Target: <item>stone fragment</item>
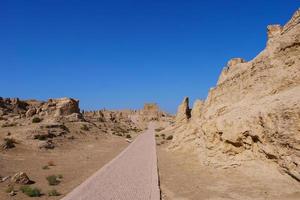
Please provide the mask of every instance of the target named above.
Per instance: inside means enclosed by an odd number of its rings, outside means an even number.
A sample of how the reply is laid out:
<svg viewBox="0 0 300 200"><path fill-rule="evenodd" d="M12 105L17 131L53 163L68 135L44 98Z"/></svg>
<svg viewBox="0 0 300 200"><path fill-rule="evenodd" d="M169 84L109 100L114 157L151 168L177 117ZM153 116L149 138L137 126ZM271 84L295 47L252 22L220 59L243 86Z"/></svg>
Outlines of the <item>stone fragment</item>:
<svg viewBox="0 0 300 200"><path fill-rule="evenodd" d="M19 184L24 184L22 185L29 184L31 183L31 181L25 172L19 172L17 173L11 178L11 182Z"/></svg>

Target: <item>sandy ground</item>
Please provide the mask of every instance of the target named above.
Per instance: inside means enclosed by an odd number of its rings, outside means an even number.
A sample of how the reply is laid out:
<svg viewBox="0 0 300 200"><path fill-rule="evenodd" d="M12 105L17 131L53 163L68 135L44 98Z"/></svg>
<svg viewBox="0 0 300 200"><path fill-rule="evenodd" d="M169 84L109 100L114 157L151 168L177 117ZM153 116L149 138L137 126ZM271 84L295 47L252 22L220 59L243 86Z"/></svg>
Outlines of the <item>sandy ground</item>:
<svg viewBox="0 0 300 200"><path fill-rule="evenodd" d="M244 200L300 200L300 184L287 175L279 173L279 172L271 163L267 165L259 161L251 162L247 163L240 167L227 169L215 168L201 165L195 156L177 152L170 152L166 151L164 146L158 146L157 150L158 154L158 162L162 194L163 200L223 200L227 199Z"/></svg>
<svg viewBox="0 0 300 200"><path fill-rule="evenodd" d="M266 163L259 161L253 161L245 163L239 167L226 169L203 166L197 159L195 155L177 152L169 152L165 150L167 140L164 144L157 146L159 174L163 200L223 200L227 199L244 200L300 200L300 184L285 174L281 174L275 166L271 163ZM122 137L92 133L87 133L80 136L78 133L75 140L63 140L59 146L53 150L44 151L19 143L16 148L5 151L0 151L0 176L12 175L20 171L26 172L31 179L36 182L33 186L40 188L44 194L54 188L63 195L56 197L49 197L46 195L34 199L60 199L74 189L107 163L118 155L129 144ZM5 191L8 182L0 183L0 199L7 200L11 199L18 200L32 199L19 192L16 196L10 197ZM60 184L56 186L49 186L45 177L52 174L57 175L62 174L63 178ZM49 169L42 169L49 161L53 162L56 166L50 166Z"/></svg>
<svg viewBox="0 0 300 200"><path fill-rule="evenodd" d="M4 177L5 176L12 175L20 171L26 172L31 180L35 181L34 186L40 188L45 195L33 199L60 199L78 185L100 168L120 153L128 144L125 139L117 136L110 136L100 135L96 137L91 135L64 142L59 147L52 150L45 151L33 149L19 143L16 148L6 151L0 151L0 175ZM19 200L32 199L19 192L15 197L10 197L5 191L8 183L0 183L0 200L12 199ZM62 174L63 178L60 184L56 186L49 186L46 177L53 174L56 175ZM64 195L55 197L49 197L46 195L49 190L54 188ZM50 166L49 169L42 169L49 161L53 162L56 166ZM19 185L15 188L18 189Z"/></svg>

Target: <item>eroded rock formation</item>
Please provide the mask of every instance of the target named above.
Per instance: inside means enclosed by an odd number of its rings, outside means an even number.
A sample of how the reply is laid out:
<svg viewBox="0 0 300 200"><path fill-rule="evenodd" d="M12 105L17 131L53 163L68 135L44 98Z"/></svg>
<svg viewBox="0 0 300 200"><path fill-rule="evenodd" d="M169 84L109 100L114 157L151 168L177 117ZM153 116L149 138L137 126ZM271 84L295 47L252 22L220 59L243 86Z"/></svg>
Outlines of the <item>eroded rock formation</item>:
<svg viewBox="0 0 300 200"><path fill-rule="evenodd" d="M107 110L105 109L101 110L84 112L84 118L88 121L96 123L104 122L102 123L111 124L108 126L114 127L112 130L116 132L121 129L125 131L132 130L140 131L147 128L149 122L154 120L158 122L171 121L172 116L162 111L156 103L146 103L142 109L138 110Z"/></svg>
<svg viewBox="0 0 300 200"><path fill-rule="evenodd" d="M191 117L191 109L189 107L189 98L187 97L185 97L181 104L179 106L177 112L176 117L175 119L176 123L187 122Z"/></svg>
<svg viewBox="0 0 300 200"><path fill-rule="evenodd" d="M79 101L71 98L49 99L47 102L34 100L21 100L18 98L0 98L0 116L7 115L19 115L21 118L24 117L30 118L34 116L43 117L52 117L54 118L67 116L76 113L80 116Z"/></svg>
<svg viewBox="0 0 300 200"><path fill-rule="evenodd" d="M192 120L180 120L182 124L173 128L174 136L170 149L196 150L202 161L206 164L222 166L223 165L238 165L247 160L256 159L261 159L276 163L284 171L300 182L300 11L299 9L284 27L277 25L268 26L268 40L266 48L256 57L248 62L242 59L236 59L230 60L222 72L215 88L211 89L204 103L196 102L191 114ZM177 121L184 118L187 110L186 99L179 109Z"/></svg>
<svg viewBox="0 0 300 200"><path fill-rule="evenodd" d="M202 113L202 110L204 105L204 101L197 99L194 103L193 107L191 111L191 116L192 120L196 120L200 118Z"/></svg>

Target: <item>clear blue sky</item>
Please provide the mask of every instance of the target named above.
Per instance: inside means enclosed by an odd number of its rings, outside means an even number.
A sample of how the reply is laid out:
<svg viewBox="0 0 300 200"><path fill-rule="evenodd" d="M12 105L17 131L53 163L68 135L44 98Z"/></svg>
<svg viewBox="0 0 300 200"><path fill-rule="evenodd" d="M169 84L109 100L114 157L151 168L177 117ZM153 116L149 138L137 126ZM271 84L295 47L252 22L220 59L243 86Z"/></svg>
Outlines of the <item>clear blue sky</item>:
<svg viewBox="0 0 300 200"><path fill-rule="evenodd" d="M225 0L221 1L183 0L179 1L175 0L101 0L97 1L85 0L0 0L0 96L5 97L35 98L45 100L52 97L62 97L66 96L80 99L80 106L84 109L97 109L105 107L109 109L138 108L142 106L144 102L157 102L164 109L170 112L174 112L184 96L190 96L192 100L199 98L205 98L210 87L214 86L223 67L231 57L242 57L247 60L251 59L265 47L266 39L266 25L276 23L284 24L299 6L299 1L293 0Z"/></svg>

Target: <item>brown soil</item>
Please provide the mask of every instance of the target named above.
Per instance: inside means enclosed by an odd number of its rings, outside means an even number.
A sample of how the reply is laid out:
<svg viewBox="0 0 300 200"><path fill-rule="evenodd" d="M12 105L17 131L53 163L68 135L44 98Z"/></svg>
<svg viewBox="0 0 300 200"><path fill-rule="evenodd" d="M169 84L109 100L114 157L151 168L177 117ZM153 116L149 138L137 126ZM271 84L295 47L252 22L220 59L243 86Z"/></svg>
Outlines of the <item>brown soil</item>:
<svg viewBox="0 0 300 200"><path fill-rule="evenodd" d="M78 185L121 152L128 144L124 138L114 136L96 135L78 137L73 140L64 141L60 146L52 150L39 150L18 143L16 148L4 151L0 151L0 174L2 177L10 175L11 176L17 172L22 171L28 174L29 178L35 182L33 186L41 189L44 194L43 196L34 199L60 199ZM0 183L0 199L12 199L19 200L32 199L18 191L16 196L10 197L5 191L9 182ZM49 186L46 177L50 175L59 175L60 173L63 177L61 183L56 186ZM47 192L54 188L63 195L56 197L48 197ZM49 169L41 169L50 162L54 162L55 166L49 166ZM19 184L14 189L19 189Z"/></svg>
<svg viewBox="0 0 300 200"><path fill-rule="evenodd" d="M162 200L223 200L228 199L245 200L262 199L293 200L300 199L300 187L298 182L283 173L280 173L273 163L266 164L259 161L254 161L248 162L241 166L234 168L229 168L225 169L212 167L203 165L197 160L196 156L189 154L177 152L169 152L164 149L164 145L157 148L158 158L158 163L162 196Z"/></svg>

